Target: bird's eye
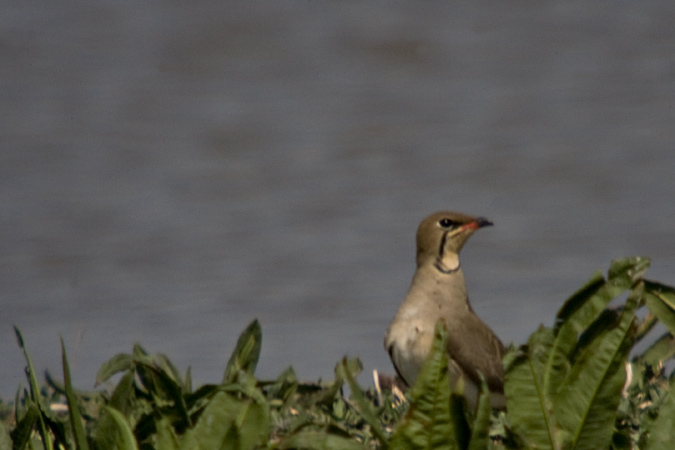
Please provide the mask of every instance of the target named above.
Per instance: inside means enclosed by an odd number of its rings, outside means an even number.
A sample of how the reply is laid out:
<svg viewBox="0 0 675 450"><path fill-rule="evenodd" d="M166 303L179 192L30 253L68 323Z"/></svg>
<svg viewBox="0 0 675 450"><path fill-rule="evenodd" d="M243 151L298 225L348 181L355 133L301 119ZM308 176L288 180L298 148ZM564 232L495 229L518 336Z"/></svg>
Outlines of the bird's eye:
<svg viewBox="0 0 675 450"><path fill-rule="evenodd" d="M447 218L444 218L438 221L439 225L444 228L449 228L453 226L454 224L455 223L451 220Z"/></svg>

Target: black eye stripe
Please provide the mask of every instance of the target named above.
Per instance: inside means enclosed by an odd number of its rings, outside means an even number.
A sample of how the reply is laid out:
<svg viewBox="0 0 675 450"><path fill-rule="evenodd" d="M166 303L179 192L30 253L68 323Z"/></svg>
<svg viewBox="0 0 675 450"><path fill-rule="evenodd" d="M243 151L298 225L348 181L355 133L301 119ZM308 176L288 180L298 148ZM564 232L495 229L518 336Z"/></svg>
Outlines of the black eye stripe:
<svg viewBox="0 0 675 450"><path fill-rule="evenodd" d="M441 219L440 219L438 223L441 227L446 228L451 228L454 224L454 223L451 219L445 218Z"/></svg>

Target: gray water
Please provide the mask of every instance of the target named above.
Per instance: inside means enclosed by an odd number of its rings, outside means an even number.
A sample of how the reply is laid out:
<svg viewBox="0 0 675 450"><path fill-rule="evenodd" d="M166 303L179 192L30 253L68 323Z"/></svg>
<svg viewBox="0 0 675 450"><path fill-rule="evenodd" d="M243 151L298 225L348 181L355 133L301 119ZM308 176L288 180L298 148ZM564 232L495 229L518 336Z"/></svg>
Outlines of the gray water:
<svg viewBox="0 0 675 450"><path fill-rule="evenodd" d="M671 0L534 2L484 0L409 2L191 2L182 6L161 2L101 2L59 7L4 3L0 8L0 305L0 394L10 397L23 378L23 359L11 325L21 328L36 366L60 376L60 334L66 342L77 387L91 388L97 368L108 358L140 341L149 351L167 353L183 371L191 365L196 383L219 381L238 334L256 317L262 322L264 340L258 376L269 379L291 364L303 380L332 379L334 364L345 354L362 357L366 371L393 372L381 344L384 332L406 291L414 268L414 234L418 221L433 210L451 209L491 218L496 226L479 232L463 250L463 265L474 308L506 342L521 342L541 323L550 324L560 303L598 269L606 270L612 258L638 254L652 257L650 277L673 285L675 264L675 4Z"/></svg>

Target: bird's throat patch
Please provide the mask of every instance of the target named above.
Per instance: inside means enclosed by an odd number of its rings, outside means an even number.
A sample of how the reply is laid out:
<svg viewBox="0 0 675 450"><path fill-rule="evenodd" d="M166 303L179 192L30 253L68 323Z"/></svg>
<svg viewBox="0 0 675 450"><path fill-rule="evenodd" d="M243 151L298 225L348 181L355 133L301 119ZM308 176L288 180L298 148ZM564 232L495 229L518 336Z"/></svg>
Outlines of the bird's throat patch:
<svg viewBox="0 0 675 450"><path fill-rule="evenodd" d="M439 271L443 273L448 274L456 272L460 268L460 264L459 259L457 254L453 252L443 252L436 260L435 266Z"/></svg>

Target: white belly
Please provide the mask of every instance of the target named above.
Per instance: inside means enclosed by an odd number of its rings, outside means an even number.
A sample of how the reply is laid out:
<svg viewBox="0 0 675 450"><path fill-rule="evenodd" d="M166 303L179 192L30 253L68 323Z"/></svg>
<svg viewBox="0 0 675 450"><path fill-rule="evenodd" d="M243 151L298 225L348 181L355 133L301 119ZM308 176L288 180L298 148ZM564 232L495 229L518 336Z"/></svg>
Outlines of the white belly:
<svg viewBox="0 0 675 450"><path fill-rule="evenodd" d="M433 339L434 330L423 323L415 320L408 321L398 321L392 325L386 337L385 345L399 374L409 386L413 385L425 360L429 353Z"/></svg>

